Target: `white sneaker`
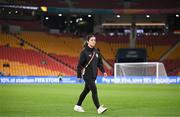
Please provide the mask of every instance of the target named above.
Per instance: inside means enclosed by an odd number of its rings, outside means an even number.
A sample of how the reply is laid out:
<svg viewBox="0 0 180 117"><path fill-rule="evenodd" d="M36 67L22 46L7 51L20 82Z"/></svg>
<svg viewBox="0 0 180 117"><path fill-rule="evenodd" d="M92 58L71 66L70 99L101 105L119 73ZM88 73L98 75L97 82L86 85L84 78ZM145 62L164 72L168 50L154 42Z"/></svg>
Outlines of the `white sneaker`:
<svg viewBox="0 0 180 117"><path fill-rule="evenodd" d="M75 111L80 112L85 112L85 109L84 111L83 107L76 105L75 104L74 109Z"/></svg>
<svg viewBox="0 0 180 117"><path fill-rule="evenodd" d="M102 114L103 113L108 109L102 106L104 105L101 105L97 110L98 114Z"/></svg>

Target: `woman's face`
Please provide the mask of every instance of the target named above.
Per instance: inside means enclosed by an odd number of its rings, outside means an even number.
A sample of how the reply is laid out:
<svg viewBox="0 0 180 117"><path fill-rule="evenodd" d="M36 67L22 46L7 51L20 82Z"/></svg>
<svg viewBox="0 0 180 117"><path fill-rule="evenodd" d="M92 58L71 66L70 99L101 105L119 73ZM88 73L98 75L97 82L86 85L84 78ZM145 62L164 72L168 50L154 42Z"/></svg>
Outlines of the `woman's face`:
<svg viewBox="0 0 180 117"><path fill-rule="evenodd" d="M96 39L93 35L93 37L90 37L89 41L87 41L89 47L91 48L95 47L96 43Z"/></svg>

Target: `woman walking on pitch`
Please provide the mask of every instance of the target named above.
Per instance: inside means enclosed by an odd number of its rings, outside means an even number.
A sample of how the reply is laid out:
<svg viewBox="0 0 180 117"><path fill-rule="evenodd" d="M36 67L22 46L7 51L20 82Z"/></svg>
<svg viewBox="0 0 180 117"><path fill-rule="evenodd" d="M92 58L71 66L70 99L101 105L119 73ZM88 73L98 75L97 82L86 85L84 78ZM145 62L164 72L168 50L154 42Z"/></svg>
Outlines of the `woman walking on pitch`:
<svg viewBox="0 0 180 117"><path fill-rule="evenodd" d="M100 52L95 48L96 42L96 38L94 35L90 35L88 36L87 37L87 41L84 48L81 53L80 56L79 62L77 66L77 79L79 80L83 78L84 82L85 80L85 85L83 90L79 97L77 104L74 106L74 110L78 112L85 112L85 111L81 105L87 94L91 91L92 93L92 98L97 110L98 114L101 114L107 110L107 108L103 107L103 105L100 106L98 96L97 90L95 82L97 75L98 71L97 70L98 67L102 73L103 73L106 78L107 74L104 69L103 67L102 58Z"/></svg>

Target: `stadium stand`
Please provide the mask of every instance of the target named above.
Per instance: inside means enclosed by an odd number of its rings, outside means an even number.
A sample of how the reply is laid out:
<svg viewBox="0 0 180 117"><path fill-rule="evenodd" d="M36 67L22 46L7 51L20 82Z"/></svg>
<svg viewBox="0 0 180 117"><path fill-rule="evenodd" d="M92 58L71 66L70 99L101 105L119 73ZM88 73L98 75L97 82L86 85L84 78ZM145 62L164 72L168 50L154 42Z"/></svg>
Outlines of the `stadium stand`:
<svg viewBox="0 0 180 117"><path fill-rule="evenodd" d="M0 47L1 54L0 59L3 60L7 60L10 62L17 62L34 66L36 66L47 69L51 70L52 72L56 72L56 75L60 73L64 74L65 75L73 75L75 74L74 70L73 70L66 66L61 63L58 62L46 55L42 53L41 53L34 48L29 46L30 45L24 44L23 46L21 45L20 44L21 41L17 40L16 39L14 36L6 34L1 34L2 37ZM55 73L51 74L48 75L55 75ZM42 74L40 75L44 75L43 72L41 72ZM3 64L4 63L1 63L1 67ZM35 75L39 75L41 74L37 74ZM19 74L18 72L17 76ZM26 75L25 72L24 75ZM51 72L46 72L49 73ZM12 71L11 69L10 71Z"/></svg>
<svg viewBox="0 0 180 117"><path fill-rule="evenodd" d="M161 35L155 36L151 35L145 36L147 35L143 35L138 37L137 38L136 44L137 43L136 47L139 48L145 48L147 49L148 57L148 61L159 61L160 57L173 46L179 41L180 36L178 35ZM117 49L120 48L128 48L129 39L128 38L130 37L124 36L107 36L97 35L97 40L101 42L98 42L97 47L101 49L102 52L104 57L108 59L106 60L113 66L115 61L114 57L115 57ZM168 60L163 61L164 64L167 69L168 74L171 75L177 75L176 68L176 67L180 66L179 63L179 59L176 58L180 58L178 53L179 49L179 47L171 53L167 59ZM178 72L178 68L177 70Z"/></svg>
<svg viewBox="0 0 180 117"><path fill-rule="evenodd" d="M56 74L48 74L51 75L59 75L57 74L61 73L65 75L74 74L74 72L70 69L69 68L64 66L64 65L57 62L45 55L41 55L41 53L31 50L26 50L19 48L12 48L2 47L0 48L1 54L1 60L8 60L10 62L19 62L21 64L26 64L30 66L34 66L49 70L53 72L54 70ZM33 69L33 71L38 71L34 69ZM44 75L43 73L40 75ZM25 72L24 75L26 75ZM38 75L40 74L35 74ZM48 73L50 73L49 71Z"/></svg>
<svg viewBox="0 0 180 117"><path fill-rule="evenodd" d="M1 41L1 50L4 58L1 58L2 60L7 58L12 61L18 61L24 64L28 64L33 65L44 68L50 70L56 74L61 72L67 75L74 75L76 67L78 60L79 54L82 48L83 42L82 38L76 36L60 35L53 35L48 33L42 32L33 32L27 31L29 32L23 32L15 36L10 35L1 33L1 37L3 37ZM146 36L138 37L137 42L137 48L147 48L149 58L147 59L150 61L157 61L162 55L166 51L175 43L179 40L179 36L175 35L169 36ZM127 48L129 41L128 36L110 36L96 35L98 43L97 44L97 48L99 48L102 54L105 59L113 68L114 60L115 55L118 48ZM179 55L176 53L179 51L179 47L171 53L167 60L163 61L167 69L170 74L178 74L178 70L177 68L179 60L175 58L179 58ZM59 66L55 65L53 59L52 60L47 57L49 55L61 61ZM20 39L24 39L24 41L29 43L30 45L25 44L24 47L20 45L21 40L16 40L17 36ZM48 66L43 66L40 61L45 58L46 62L51 65ZM19 58L12 54L20 51ZM113 69L108 70L105 66L106 71L110 74L112 74ZM11 58L5 57L8 51ZM45 54L40 53L39 50L42 50ZM37 59L32 59L31 56L33 56ZM10 47L8 48L5 47L10 45ZM66 69L72 69L70 70L64 70ZM74 72L68 72L72 70ZM23 58L26 56L28 58ZM31 63L32 60L34 63ZM175 68L177 71L174 71ZM26 55L22 53L28 54Z"/></svg>
<svg viewBox="0 0 180 117"><path fill-rule="evenodd" d="M42 29L42 24L41 26L40 21L35 21L37 20L32 21L24 20L0 20L0 24L3 25L7 25L5 24L12 25L16 25L21 27L23 31L24 30L37 30L35 31L40 30Z"/></svg>

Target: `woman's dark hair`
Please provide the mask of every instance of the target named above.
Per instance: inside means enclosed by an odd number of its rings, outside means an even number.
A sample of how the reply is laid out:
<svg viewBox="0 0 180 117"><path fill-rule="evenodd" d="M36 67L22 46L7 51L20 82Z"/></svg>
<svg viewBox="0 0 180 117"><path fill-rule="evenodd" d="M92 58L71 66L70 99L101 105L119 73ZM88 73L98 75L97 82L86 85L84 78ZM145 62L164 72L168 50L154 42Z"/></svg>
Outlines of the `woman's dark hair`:
<svg viewBox="0 0 180 117"><path fill-rule="evenodd" d="M83 47L87 47L88 45L87 40L83 45Z"/></svg>
<svg viewBox="0 0 180 117"><path fill-rule="evenodd" d="M89 41L91 37L95 37L92 33L90 36L89 34L86 38L87 41Z"/></svg>
<svg viewBox="0 0 180 117"><path fill-rule="evenodd" d="M92 33L91 35L87 35L86 37L86 41L83 46L83 47L87 47L88 45L87 41L89 41L91 37L95 37Z"/></svg>

